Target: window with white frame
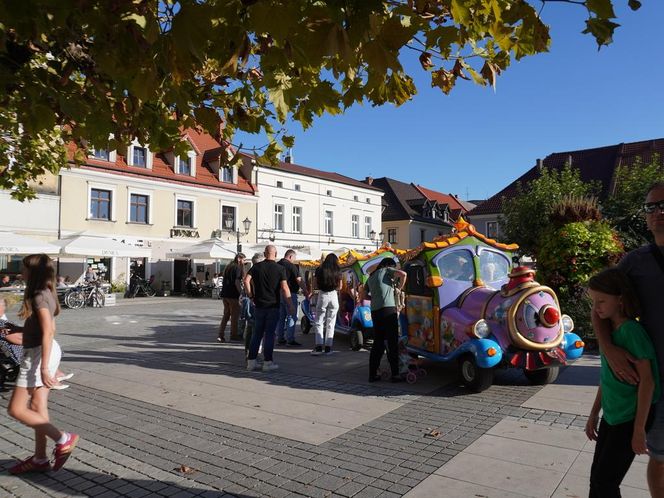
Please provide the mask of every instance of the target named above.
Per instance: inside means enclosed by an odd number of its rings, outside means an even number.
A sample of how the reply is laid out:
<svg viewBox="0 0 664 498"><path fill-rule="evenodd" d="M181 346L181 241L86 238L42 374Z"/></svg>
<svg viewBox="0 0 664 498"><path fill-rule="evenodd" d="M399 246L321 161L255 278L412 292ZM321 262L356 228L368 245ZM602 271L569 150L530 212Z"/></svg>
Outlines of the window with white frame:
<svg viewBox="0 0 664 498"><path fill-rule="evenodd" d="M327 190L326 193L327 196L332 196L332 190Z"/></svg>
<svg viewBox="0 0 664 498"><path fill-rule="evenodd" d="M354 195L353 200L357 202L358 200L359 202L359 197L356 195Z"/></svg>
<svg viewBox="0 0 664 498"><path fill-rule="evenodd" d="M498 237L498 224L495 220L491 222L486 222L486 235L489 239L490 238L494 239Z"/></svg>
<svg viewBox="0 0 664 498"><path fill-rule="evenodd" d="M149 205L150 199L148 195L144 194L137 194L131 193L130 198L129 221L133 223L138 223L149 224Z"/></svg>
<svg viewBox="0 0 664 498"><path fill-rule="evenodd" d="M298 206L294 206L292 213L292 231L296 233L302 233L302 207Z"/></svg>
<svg viewBox="0 0 664 498"><path fill-rule="evenodd" d="M97 220L111 220L112 210L112 191L96 188L92 188L90 191L90 218Z"/></svg>
<svg viewBox="0 0 664 498"><path fill-rule="evenodd" d="M301 191L301 185L299 184L294 184L294 190L297 191Z"/></svg>
<svg viewBox="0 0 664 498"><path fill-rule="evenodd" d="M221 168L220 169L220 181L226 183L233 183L233 168L230 166L226 166Z"/></svg>
<svg viewBox="0 0 664 498"><path fill-rule="evenodd" d="M369 204L371 203L371 200L368 196L366 199L366 203Z"/></svg>
<svg viewBox="0 0 664 498"><path fill-rule="evenodd" d="M177 226L184 227L193 227L194 211L194 205L193 201L183 200L177 199L177 207L176 222Z"/></svg>
<svg viewBox="0 0 664 498"><path fill-rule="evenodd" d="M352 215L351 218L351 227L352 237L357 238L359 238L359 215Z"/></svg>
<svg viewBox="0 0 664 498"><path fill-rule="evenodd" d="M190 156L178 156L176 159L177 168L176 173L184 175L192 176L192 166L193 158Z"/></svg>
<svg viewBox="0 0 664 498"><path fill-rule="evenodd" d="M364 237L367 238L371 238L372 224L372 218L369 216L365 216L364 221Z"/></svg>
<svg viewBox="0 0 664 498"><path fill-rule="evenodd" d="M325 211L324 218L324 234L327 235L333 235L333 212L331 211Z"/></svg>
<svg viewBox="0 0 664 498"><path fill-rule="evenodd" d="M106 161L110 161L110 152L106 149L99 149L95 148L93 151L93 157L97 159Z"/></svg>
<svg viewBox="0 0 664 498"><path fill-rule="evenodd" d="M283 181L277 181L276 183L276 187L279 188L283 188Z"/></svg>
<svg viewBox="0 0 664 498"><path fill-rule="evenodd" d="M139 167L147 168L147 161L148 153L147 148L138 146L134 146L132 149L132 166Z"/></svg>
<svg viewBox="0 0 664 498"><path fill-rule="evenodd" d="M233 206L222 206L222 229L234 231L236 230L236 208Z"/></svg>
<svg viewBox="0 0 664 498"><path fill-rule="evenodd" d="M397 229L395 228L389 228L387 232L388 234L388 242L392 244L396 244L397 242Z"/></svg>
<svg viewBox="0 0 664 498"><path fill-rule="evenodd" d="M274 204L274 224L273 228L277 231L284 231L284 205L280 204Z"/></svg>

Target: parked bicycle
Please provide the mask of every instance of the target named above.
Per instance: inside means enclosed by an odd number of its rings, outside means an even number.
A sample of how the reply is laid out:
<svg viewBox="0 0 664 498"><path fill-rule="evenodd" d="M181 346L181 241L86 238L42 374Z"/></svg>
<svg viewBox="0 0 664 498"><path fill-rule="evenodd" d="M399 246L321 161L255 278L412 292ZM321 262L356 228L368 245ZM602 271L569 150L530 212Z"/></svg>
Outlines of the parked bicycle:
<svg viewBox="0 0 664 498"><path fill-rule="evenodd" d="M139 296L139 295L148 297L152 297L156 295L156 292L149 282L142 278L137 276L133 276L130 282L130 286L127 297L131 297L131 298Z"/></svg>
<svg viewBox="0 0 664 498"><path fill-rule="evenodd" d="M64 295L64 302L67 307L74 309L79 309L86 306L95 307L104 307L105 303L105 295L99 282L95 282L84 286L79 286L71 289Z"/></svg>

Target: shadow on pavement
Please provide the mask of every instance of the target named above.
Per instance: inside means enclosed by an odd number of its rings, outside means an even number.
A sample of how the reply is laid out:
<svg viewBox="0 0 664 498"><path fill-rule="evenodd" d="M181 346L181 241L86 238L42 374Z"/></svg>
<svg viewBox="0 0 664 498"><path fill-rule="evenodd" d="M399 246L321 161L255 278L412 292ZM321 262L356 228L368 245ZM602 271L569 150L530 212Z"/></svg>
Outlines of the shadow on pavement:
<svg viewBox="0 0 664 498"><path fill-rule="evenodd" d="M31 483L48 493L49 491L70 496L98 496L108 492L107 496L171 496L180 493L191 493L187 496L202 495L209 498L228 496L228 492L221 489L210 489L206 491L205 487L191 487L181 483L158 480L122 478L99 472L69 470L65 467L56 473L49 472L43 473L27 473L19 476L3 477L3 479L16 479L15 485L5 481L4 486L10 489L14 488L19 496L29 496L30 488L26 484ZM1 459L0 464L1 474L7 474L7 469L17 462L13 460ZM219 484L216 488L223 486L223 480L219 477ZM242 494L233 493L234 496L242 497ZM227 486L234 486L231 482Z"/></svg>

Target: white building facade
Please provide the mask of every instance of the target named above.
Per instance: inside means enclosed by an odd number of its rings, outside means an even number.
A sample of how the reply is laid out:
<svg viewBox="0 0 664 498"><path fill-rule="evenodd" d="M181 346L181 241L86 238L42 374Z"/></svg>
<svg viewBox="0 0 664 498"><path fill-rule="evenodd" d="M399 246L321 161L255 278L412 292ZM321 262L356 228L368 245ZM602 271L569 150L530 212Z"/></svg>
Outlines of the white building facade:
<svg viewBox="0 0 664 498"><path fill-rule="evenodd" d="M256 235L258 244L271 242L282 247L302 248L316 258L323 252L337 251L346 248L361 251L370 251L376 248L382 235L381 216L382 191L351 178L282 161L278 166L258 164L246 157L243 168L252 168L252 183L256 184L258 198Z"/></svg>

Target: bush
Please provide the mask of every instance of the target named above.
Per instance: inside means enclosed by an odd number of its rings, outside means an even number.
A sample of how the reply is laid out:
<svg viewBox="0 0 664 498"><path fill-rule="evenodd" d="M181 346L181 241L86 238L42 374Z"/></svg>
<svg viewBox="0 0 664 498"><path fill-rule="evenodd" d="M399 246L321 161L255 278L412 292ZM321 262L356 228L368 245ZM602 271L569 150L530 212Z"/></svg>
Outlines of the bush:
<svg viewBox="0 0 664 498"><path fill-rule="evenodd" d="M127 289L127 283L125 279L125 273L118 275L118 278L111 283L111 293L119 293L124 294Z"/></svg>

